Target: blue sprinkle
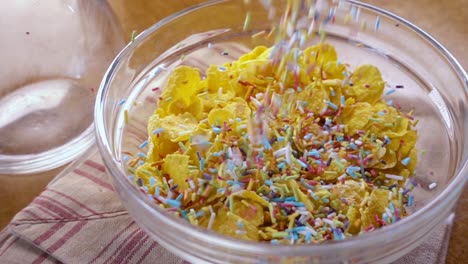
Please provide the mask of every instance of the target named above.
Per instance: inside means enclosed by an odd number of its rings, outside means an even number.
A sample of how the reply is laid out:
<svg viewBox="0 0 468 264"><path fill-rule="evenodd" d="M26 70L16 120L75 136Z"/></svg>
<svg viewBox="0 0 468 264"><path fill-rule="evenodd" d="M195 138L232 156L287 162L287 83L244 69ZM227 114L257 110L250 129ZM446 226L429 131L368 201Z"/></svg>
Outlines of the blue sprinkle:
<svg viewBox="0 0 468 264"><path fill-rule="evenodd" d="M411 207L413 204L413 197L414 196L410 195L408 197L408 207Z"/></svg>
<svg viewBox="0 0 468 264"><path fill-rule="evenodd" d="M350 166L346 169L346 173L354 178L358 178L358 176L354 173L361 170L361 168L359 167L354 166Z"/></svg>
<svg viewBox="0 0 468 264"><path fill-rule="evenodd" d="M384 94L386 95L389 95L395 92L397 90L394 89L392 89L388 91Z"/></svg>
<svg viewBox="0 0 468 264"><path fill-rule="evenodd" d="M188 219L187 218L186 210L181 210L181 214L184 219Z"/></svg>
<svg viewBox="0 0 468 264"><path fill-rule="evenodd" d="M332 121L331 119L327 118L326 117L325 124L325 125L330 126Z"/></svg>
<svg viewBox="0 0 468 264"><path fill-rule="evenodd" d="M183 195L181 192L176 199L176 201L180 201L182 199Z"/></svg>
<svg viewBox="0 0 468 264"><path fill-rule="evenodd" d="M314 149L315 150L312 150L308 152L308 156L312 156L316 158L320 158L320 152Z"/></svg>
<svg viewBox="0 0 468 264"><path fill-rule="evenodd" d="M337 136L336 139L339 143L340 142L344 140L344 137L342 136Z"/></svg>
<svg viewBox="0 0 468 264"><path fill-rule="evenodd" d="M300 227L295 227L291 230L294 232L306 231L306 227L304 226L298 226Z"/></svg>
<svg viewBox="0 0 468 264"><path fill-rule="evenodd" d="M407 157L405 158L400 162L405 166L407 166L411 160L411 158L409 157Z"/></svg>
<svg viewBox="0 0 468 264"><path fill-rule="evenodd" d="M394 203L389 203L389 208L392 213L395 211L393 204Z"/></svg>
<svg viewBox="0 0 468 264"><path fill-rule="evenodd" d="M125 99L121 99L119 102L119 105L123 105L126 101Z"/></svg>
<svg viewBox="0 0 468 264"><path fill-rule="evenodd" d="M149 180L150 187L151 186L155 184L155 178L154 177L150 177Z"/></svg>
<svg viewBox="0 0 468 264"><path fill-rule="evenodd" d="M148 141L147 140L145 141L144 142L140 144L139 148L141 149L147 146L148 145Z"/></svg>
<svg viewBox="0 0 468 264"><path fill-rule="evenodd" d="M354 144L356 143L351 142L349 146L354 150L358 149L356 148L358 147Z"/></svg>
<svg viewBox="0 0 468 264"><path fill-rule="evenodd" d="M303 168L307 168L308 167L306 163L305 163L299 159L297 159L297 161L301 167L302 165Z"/></svg>
<svg viewBox="0 0 468 264"><path fill-rule="evenodd" d="M208 44L208 48L211 49L213 45L210 41Z"/></svg>
<svg viewBox="0 0 468 264"><path fill-rule="evenodd" d="M296 198L293 196L289 197L287 197L283 200L286 201L296 201Z"/></svg>
<svg viewBox="0 0 468 264"><path fill-rule="evenodd" d="M224 68L226 67L220 66L218 68L219 71L224 72L228 69Z"/></svg>
<svg viewBox="0 0 468 264"><path fill-rule="evenodd" d="M306 235L305 239L307 243L310 243L312 236L312 235L309 231Z"/></svg>
<svg viewBox="0 0 468 264"><path fill-rule="evenodd" d="M295 242L296 241L298 240L298 234L295 232L291 233L293 234L293 238Z"/></svg>
<svg viewBox="0 0 468 264"><path fill-rule="evenodd" d="M218 172L219 171L215 168L209 168L208 170L212 173L214 174Z"/></svg>
<svg viewBox="0 0 468 264"><path fill-rule="evenodd" d="M170 205L171 207L178 208L181 206L181 202L180 202L176 200L170 199L166 199L166 204Z"/></svg>
<svg viewBox="0 0 468 264"><path fill-rule="evenodd" d="M279 136L278 138L277 136L277 141L279 142L283 142L284 141L284 137L283 136Z"/></svg>
<svg viewBox="0 0 468 264"><path fill-rule="evenodd" d="M141 159L138 163L139 165L143 165L144 163Z"/></svg>
<svg viewBox="0 0 468 264"><path fill-rule="evenodd" d="M387 103L389 106L393 106L393 100L388 100Z"/></svg>
<svg viewBox="0 0 468 264"><path fill-rule="evenodd" d="M389 219L387 214L385 212L382 217L385 222L389 223Z"/></svg>
<svg viewBox="0 0 468 264"><path fill-rule="evenodd" d="M272 239L270 242L271 244L278 245L279 243L280 242L276 239Z"/></svg>
<svg viewBox="0 0 468 264"><path fill-rule="evenodd" d="M329 106L336 110L338 109L337 105L327 100L324 100L325 103Z"/></svg>
<svg viewBox="0 0 468 264"><path fill-rule="evenodd" d="M129 156L128 155L124 155L123 158L124 161L128 161L129 160Z"/></svg>
<svg viewBox="0 0 468 264"><path fill-rule="evenodd" d="M219 193L224 193L225 189L226 188L218 188L217 191Z"/></svg>
<svg viewBox="0 0 468 264"><path fill-rule="evenodd" d="M128 176L129 180L133 181L134 179L134 175L130 175Z"/></svg>
<svg viewBox="0 0 468 264"><path fill-rule="evenodd" d="M342 95L341 98L341 105L344 106L345 106L345 96Z"/></svg>
<svg viewBox="0 0 468 264"><path fill-rule="evenodd" d="M377 113L379 116L384 116L386 113L383 111L381 111Z"/></svg>
<svg viewBox="0 0 468 264"><path fill-rule="evenodd" d="M157 129L153 130L152 134L154 135L162 133L164 130L164 128L155 128Z"/></svg>
<svg viewBox="0 0 468 264"><path fill-rule="evenodd" d="M378 31L380 26L381 21L381 17L379 16L378 15L375 23L375 31Z"/></svg>
<svg viewBox="0 0 468 264"><path fill-rule="evenodd" d="M196 215L197 218L201 217L205 215L205 212L202 210L201 210L197 212Z"/></svg>
<svg viewBox="0 0 468 264"><path fill-rule="evenodd" d="M140 152L139 151L137 155L142 158L146 159L146 155L144 153Z"/></svg>
<svg viewBox="0 0 468 264"><path fill-rule="evenodd" d="M304 140L308 140L307 141L311 139L313 135L312 133L309 133L304 136Z"/></svg>
<svg viewBox="0 0 468 264"><path fill-rule="evenodd" d="M205 165L204 159L202 159L198 162L200 162L200 170L203 171L204 171Z"/></svg>
<svg viewBox="0 0 468 264"><path fill-rule="evenodd" d="M215 126L214 125L212 129L215 134L219 134L222 130L221 128Z"/></svg>
<svg viewBox="0 0 468 264"><path fill-rule="evenodd" d="M266 150L270 150L271 148L271 146L267 138L265 136L263 139L263 143Z"/></svg>
<svg viewBox="0 0 468 264"><path fill-rule="evenodd" d="M286 164L283 162L280 163L276 166L280 169L283 169L284 168Z"/></svg>
<svg viewBox="0 0 468 264"><path fill-rule="evenodd" d="M333 97L337 95L336 94L335 91L332 87L330 91L331 91L331 94Z"/></svg>
<svg viewBox="0 0 468 264"><path fill-rule="evenodd" d="M304 186L307 186L305 187L311 190L314 190L315 189L314 186L311 185L305 182L304 181Z"/></svg>
<svg viewBox="0 0 468 264"><path fill-rule="evenodd" d="M271 186L273 184L271 180L266 180L265 183L266 185Z"/></svg>
<svg viewBox="0 0 468 264"><path fill-rule="evenodd" d="M157 187L155 189L155 196L158 197L160 196L160 189L161 188Z"/></svg>

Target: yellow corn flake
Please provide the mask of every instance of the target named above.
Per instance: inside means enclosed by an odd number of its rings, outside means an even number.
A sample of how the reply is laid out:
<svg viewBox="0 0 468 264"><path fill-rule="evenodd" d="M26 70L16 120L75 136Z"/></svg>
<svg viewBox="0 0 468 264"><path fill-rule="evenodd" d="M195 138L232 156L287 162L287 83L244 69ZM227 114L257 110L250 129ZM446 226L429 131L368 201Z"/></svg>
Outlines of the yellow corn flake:
<svg viewBox="0 0 468 264"><path fill-rule="evenodd" d="M255 202L248 200L240 199L236 199L234 202L234 214L239 216L239 217L255 226L261 226L264 222L264 211L262 206Z"/></svg>
<svg viewBox="0 0 468 264"><path fill-rule="evenodd" d="M331 199L336 201L338 208L334 209L341 210L345 214L347 213L349 205L360 205L365 196L366 190L361 188L361 183L351 180L346 180L344 184L338 183L331 189L332 197ZM341 200L344 198L345 201Z"/></svg>
<svg viewBox="0 0 468 264"><path fill-rule="evenodd" d="M361 214L362 228L365 228L372 225L376 228L380 226L376 219L376 215L381 220L383 213L386 212L385 208L388 208L389 203L388 196L389 190L377 189L373 191L370 196L368 203L368 207L363 210Z"/></svg>
<svg viewBox="0 0 468 264"><path fill-rule="evenodd" d="M238 195L241 197L245 199L248 199L257 203L267 208L269 205L269 203L258 195L256 192L252 191L244 190Z"/></svg>
<svg viewBox="0 0 468 264"><path fill-rule="evenodd" d="M223 108L223 109L228 111L234 114L234 116L245 120L249 118L251 114L251 110L246 102L242 98L236 97L238 98L235 98Z"/></svg>
<svg viewBox="0 0 468 264"><path fill-rule="evenodd" d="M406 134L402 137L400 141L401 141L400 149L398 151L401 156L404 157L408 156L410 152L414 147L417 139L417 132L413 130L408 130Z"/></svg>
<svg viewBox="0 0 468 264"><path fill-rule="evenodd" d="M167 86L163 92L162 96L163 100L159 104L159 108L163 110L168 114L172 114L171 110L175 110L175 107L170 108L171 102L178 102L177 105L182 106L185 110L185 108L189 108L197 94L200 92L200 86L199 84L201 80L199 72L195 69L187 66L180 66L173 71L169 78Z"/></svg>
<svg viewBox="0 0 468 264"><path fill-rule="evenodd" d="M249 222L236 215L231 213L222 207L216 212L216 217L213 224L212 228L215 232L240 239L258 241L258 230L256 226ZM241 229L239 226L239 221L243 227Z"/></svg>
<svg viewBox="0 0 468 264"><path fill-rule="evenodd" d="M351 100L346 101L346 105L343 110L342 117L343 122L346 126L348 133L355 134L359 130L363 130L369 121L369 118L373 116L373 112L371 104L365 102L361 102L350 104Z"/></svg>
<svg viewBox="0 0 468 264"><path fill-rule="evenodd" d="M198 121L192 114L188 113L184 113L179 115L171 115L161 118L156 114L152 116L148 122L148 132L153 138L158 136L153 134L153 132L158 129L162 129L162 133L159 133L159 137L174 142L183 141L188 140L190 136L198 126Z"/></svg>
<svg viewBox="0 0 468 264"><path fill-rule="evenodd" d="M304 63L307 64L315 64L320 67L326 63L329 63L336 62L338 58L334 46L324 43L322 43L305 49L303 53L304 53Z"/></svg>
<svg viewBox="0 0 468 264"><path fill-rule="evenodd" d="M189 156L178 154L168 154L164 159L164 163L162 168L164 173L169 174L170 178L174 180L174 183L178 185L181 191L187 190L189 186L186 181L189 177Z"/></svg>
<svg viewBox="0 0 468 264"><path fill-rule="evenodd" d="M354 84L344 91L347 95L352 97L361 102L375 103L381 99L383 92L385 83L382 78L379 70L375 66L369 65L362 65L355 69L350 78L350 82Z"/></svg>
<svg viewBox="0 0 468 264"><path fill-rule="evenodd" d="M349 223L346 232L351 234L356 235L360 232L361 228L361 218L360 214L359 209L353 206L351 206L348 210L346 215L348 218Z"/></svg>
<svg viewBox="0 0 468 264"><path fill-rule="evenodd" d="M208 116L208 121L211 126L223 126L224 122L229 123L229 119L230 120L236 117L235 116L234 113L228 110L229 109L219 108L220 109L215 109L211 110Z"/></svg>

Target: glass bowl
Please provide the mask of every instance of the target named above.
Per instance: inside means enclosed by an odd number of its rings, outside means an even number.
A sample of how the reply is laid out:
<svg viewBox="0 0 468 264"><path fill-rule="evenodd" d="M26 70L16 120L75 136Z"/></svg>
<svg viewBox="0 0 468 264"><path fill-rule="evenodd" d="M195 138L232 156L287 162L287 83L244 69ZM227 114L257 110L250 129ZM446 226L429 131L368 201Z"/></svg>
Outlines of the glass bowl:
<svg viewBox="0 0 468 264"><path fill-rule="evenodd" d="M4 35L4 39L0 45L0 55L3 59L0 69L0 152L0 175L28 174L47 171L70 162L92 146L95 141L93 121L93 106L98 86L109 64L125 44L115 17L107 1L51 0L49 1L1 1L0 6L0 15L2 19L0 30Z"/></svg>
<svg viewBox="0 0 468 264"><path fill-rule="evenodd" d="M203 70L210 64L220 64L230 61L257 45L273 45L272 40L250 37L257 32L271 29L271 22L268 18L268 13L256 0L247 5L242 0L234 1L213 1L193 7L164 19L142 33L120 53L111 65L102 82L96 101L95 118L98 146L121 200L137 223L158 243L186 260L197 263L385 263L396 260L418 246L438 224L443 222L450 214L466 182L468 145L466 140L468 125L466 106L468 102L468 88L467 75L455 59L433 38L409 22L393 14L366 4L353 1L341 1L336 5L334 22L315 30L327 32L327 41L335 45L340 58L354 66L366 63L374 64L380 69L389 86L402 85L406 87L385 97L399 104L405 112L414 109L415 118L421 120L417 126L419 133L417 147L425 153L420 153L415 179L418 187L414 191L414 205L409 208L411 215L394 224L347 240L313 245L275 245L237 240L195 227L163 210L137 188L130 179L123 152L140 153L139 145L147 139L146 128L147 119L154 111L160 92L156 87L163 87L170 71L179 65L197 66ZM272 16L279 16L287 1L275 1L276 13ZM251 22L247 31L243 30L245 14L248 9L251 13Z"/></svg>

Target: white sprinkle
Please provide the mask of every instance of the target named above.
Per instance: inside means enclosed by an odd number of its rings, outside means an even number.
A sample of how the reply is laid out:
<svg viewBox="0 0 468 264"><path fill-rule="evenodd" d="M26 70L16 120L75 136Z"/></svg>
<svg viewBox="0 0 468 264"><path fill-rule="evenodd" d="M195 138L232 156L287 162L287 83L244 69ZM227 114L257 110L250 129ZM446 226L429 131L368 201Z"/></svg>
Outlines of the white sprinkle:
<svg viewBox="0 0 468 264"><path fill-rule="evenodd" d="M434 183L429 184L428 188L431 189L431 190L436 188L437 187L437 183L436 182L432 182Z"/></svg>
<svg viewBox="0 0 468 264"><path fill-rule="evenodd" d="M404 177L402 176L394 175L390 174L386 174L386 178L392 179L400 181L404 179Z"/></svg>
<svg viewBox="0 0 468 264"><path fill-rule="evenodd" d="M211 214L208 225L208 230L211 230L212 227L216 216L216 213L212 212L211 213ZM211 207L210 205L210 210L212 211Z"/></svg>
<svg viewBox="0 0 468 264"><path fill-rule="evenodd" d="M254 103L257 108L261 107L262 104L259 102L261 101L259 101L255 98L251 96L250 98L253 103Z"/></svg>
<svg viewBox="0 0 468 264"><path fill-rule="evenodd" d="M330 226L330 227L335 228L335 226L334 222L326 218L324 218L321 220Z"/></svg>

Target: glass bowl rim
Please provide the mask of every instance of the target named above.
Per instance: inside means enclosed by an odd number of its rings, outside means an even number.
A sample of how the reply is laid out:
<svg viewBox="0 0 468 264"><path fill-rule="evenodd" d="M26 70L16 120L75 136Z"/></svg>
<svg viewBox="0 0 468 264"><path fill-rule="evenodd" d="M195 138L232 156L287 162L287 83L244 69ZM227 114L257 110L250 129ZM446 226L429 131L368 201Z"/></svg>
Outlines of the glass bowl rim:
<svg viewBox="0 0 468 264"><path fill-rule="evenodd" d="M105 99L115 72L121 64L131 53L134 48L162 26L184 15L208 6L230 1L231 0L212 0L207 2L192 6L171 15L161 20L142 32L119 53L109 67L101 83L96 97L95 114L95 128L98 147L104 162L114 180L125 186L132 196L137 198L139 202L143 202L145 209L152 210L151 214L155 215L171 227L185 234L206 242L229 247L233 252L237 250L259 254L275 250L275 254L296 254L301 255L319 253L325 251L355 248L357 244L361 247L366 245L379 244L397 235L397 229L408 229L407 221L416 222L428 216L434 207L444 207L444 201L457 198L458 192L453 190L462 189L468 178L468 158L463 159L459 165L459 172L454 176L449 184L427 204L409 216L387 227L340 241L332 241L321 244L297 245L275 245L241 240L228 237L194 226L186 221L176 218L171 214L145 200L146 196L136 189L123 172L119 169L120 163L112 154L113 150L107 137L104 110ZM381 8L354 0L340 0L367 9L378 14L390 18L414 31L414 33L422 37L439 51L463 80L465 92L468 91L468 76L461 65L449 51L430 35L409 21Z"/></svg>

